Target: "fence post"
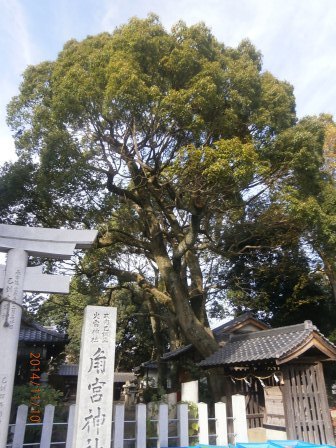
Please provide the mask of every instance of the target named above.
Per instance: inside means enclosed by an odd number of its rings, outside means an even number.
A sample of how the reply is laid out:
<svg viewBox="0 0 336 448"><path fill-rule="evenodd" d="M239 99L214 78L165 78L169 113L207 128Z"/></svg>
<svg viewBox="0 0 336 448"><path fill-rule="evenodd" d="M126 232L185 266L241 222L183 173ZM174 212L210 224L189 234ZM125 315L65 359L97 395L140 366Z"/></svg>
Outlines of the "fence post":
<svg viewBox="0 0 336 448"><path fill-rule="evenodd" d="M136 448L146 448L146 431L147 427L146 422L146 405L144 404L137 404L136 407Z"/></svg>
<svg viewBox="0 0 336 448"><path fill-rule="evenodd" d="M125 405L121 403L119 403L115 405L114 430L114 438L113 447L116 448L123 448L124 444L124 431L125 409Z"/></svg>
<svg viewBox="0 0 336 448"><path fill-rule="evenodd" d="M44 414L42 430L41 438L40 443L40 447L46 448L50 446L52 433L53 425L54 412L55 408L54 406L49 404L45 407Z"/></svg>
<svg viewBox="0 0 336 448"><path fill-rule="evenodd" d="M15 425L14 436L13 441L12 448L22 448L24 442L24 438L26 426L27 417L28 413L28 406L26 405L21 405L18 407Z"/></svg>
<svg viewBox="0 0 336 448"><path fill-rule="evenodd" d="M246 411L245 396L237 394L232 396L232 407L233 423L233 427L235 438L235 443L240 442L248 442L247 423Z"/></svg>
<svg viewBox="0 0 336 448"><path fill-rule="evenodd" d="M224 446L228 445L228 441L227 420L226 403L222 402L218 402L216 403L215 403L216 435L216 445L219 445Z"/></svg>
<svg viewBox="0 0 336 448"><path fill-rule="evenodd" d="M165 403L160 403L159 407L158 426L158 446L161 447L168 447L168 405Z"/></svg>
<svg viewBox="0 0 336 448"><path fill-rule="evenodd" d="M208 419L208 407L206 403L197 403L198 411L199 435L199 444L203 444L207 445L209 444L209 440Z"/></svg>
<svg viewBox="0 0 336 448"><path fill-rule="evenodd" d="M179 439L179 446L181 447L190 445L189 444L189 432L188 411L188 404L184 403L182 403L177 405L177 426L178 424L177 432Z"/></svg>
<svg viewBox="0 0 336 448"><path fill-rule="evenodd" d="M76 405L74 404L72 404L69 408L68 424L67 429L66 445L65 448L72 448L72 444L74 427L75 415L75 411Z"/></svg>

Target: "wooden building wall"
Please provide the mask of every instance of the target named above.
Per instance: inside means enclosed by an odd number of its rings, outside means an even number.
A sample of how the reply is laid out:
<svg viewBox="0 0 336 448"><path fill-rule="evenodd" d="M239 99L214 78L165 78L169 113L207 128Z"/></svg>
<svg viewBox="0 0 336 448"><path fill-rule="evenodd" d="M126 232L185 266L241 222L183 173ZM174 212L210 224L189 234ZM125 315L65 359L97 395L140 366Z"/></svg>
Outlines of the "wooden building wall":
<svg viewBox="0 0 336 448"><path fill-rule="evenodd" d="M284 383L284 405L286 417L287 429L287 434L289 439L298 439L317 444L329 444L334 445L335 442L333 432L331 417L328 404L323 372L322 363L318 362L313 364L289 364L283 367Z"/></svg>
<svg viewBox="0 0 336 448"><path fill-rule="evenodd" d="M335 444L332 424L327 397L322 364L318 362L308 364L304 363L287 364L281 367L281 372L275 370L274 373L282 379L281 384L272 375L268 378L249 377L244 380L234 380L226 376L225 381L230 385L230 395L238 393L245 395L246 399L246 409L249 428L266 427L273 429L286 430L288 439L296 439L317 444Z"/></svg>

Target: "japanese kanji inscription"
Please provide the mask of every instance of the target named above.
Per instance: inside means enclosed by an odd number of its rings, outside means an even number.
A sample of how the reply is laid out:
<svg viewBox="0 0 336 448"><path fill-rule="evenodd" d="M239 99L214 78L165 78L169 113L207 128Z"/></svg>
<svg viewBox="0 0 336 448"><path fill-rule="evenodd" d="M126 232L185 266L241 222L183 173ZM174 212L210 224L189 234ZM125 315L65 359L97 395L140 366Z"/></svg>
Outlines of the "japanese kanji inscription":
<svg viewBox="0 0 336 448"><path fill-rule="evenodd" d="M89 306L85 309L84 322L82 331L79 373L77 391L75 426L73 448L105 448L110 446L111 438L111 429L113 398L113 388L116 326L116 308L95 306Z"/></svg>

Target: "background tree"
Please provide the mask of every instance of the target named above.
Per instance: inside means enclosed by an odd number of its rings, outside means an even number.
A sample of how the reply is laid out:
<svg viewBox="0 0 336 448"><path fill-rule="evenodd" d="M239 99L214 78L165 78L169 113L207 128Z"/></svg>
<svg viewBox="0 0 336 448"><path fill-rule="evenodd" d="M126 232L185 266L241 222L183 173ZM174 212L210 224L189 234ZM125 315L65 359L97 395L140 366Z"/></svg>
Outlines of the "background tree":
<svg viewBox="0 0 336 448"><path fill-rule="evenodd" d="M335 236L336 226L335 208L336 204L336 188L334 174L334 160L336 127L330 116L323 115L314 119L306 119L302 121L303 126L302 135L308 131L313 131L317 139L310 144L306 143L306 150L302 152L305 162L300 169L299 166L286 182L280 196L283 206L283 212L299 230L301 243L307 246L312 258L317 256L322 260L320 264L329 282L335 303L336 299L336 266L334 261L336 253L336 240Z"/></svg>
<svg viewBox="0 0 336 448"><path fill-rule="evenodd" d="M287 169L270 190L268 201L263 198L254 205L244 222L225 229L225 251L231 261L222 276L231 303L237 310L248 309L258 312L275 325L295 323L305 318L312 319L328 335L334 328L334 304L332 298L335 292L333 280L334 271L333 260L336 249L334 235L336 189L331 171L333 148L333 134L335 126L329 116L321 116L302 119L295 127L288 129L280 135L275 147L290 150L291 157L287 159Z"/></svg>
<svg viewBox="0 0 336 448"><path fill-rule="evenodd" d="M117 319L116 349L115 360L115 367L117 371L130 371L145 360L155 358L156 354L153 350L153 337L147 308L144 304L142 298L138 296L142 291L133 291L131 287L126 289L109 289L100 295L94 293L92 286L84 285L76 278L71 287L70 295L64 296L53 295L41 305L37 313L34 317L45 324L57 325L58 329L62 331L67 331L70 341L66 347L66 355L70 361L78 364L81 332L84 310L87 305L93 305L114 306L118 308ZM162 333L161 338L163 343L167 344Z"/></svg>
<svg viewBox="0 0 336 448"><path fill-rule="evenodd" d="M203 24L188 27L181 21L168 34L154 15L144 20L134 19L111 34L105 33L80 41L68 41L56 60L29 67L24 73L19 95L14 97L8 108L8 120L15 134L18 162L3 167L0 185L3 222L28 223L36 225L99 228L98 246L78 263L78 271L84 283L95 279L101 291L113 288L128 288L136 292L148 312L154 336L165 328L169 333L171 349L187 342L193 344L203 357L218 349L209 327L207 309L214 313L218 310L225 285L222 279L234 253L244 253L278 245L281 238L299 223L290 224L296 188L301 194L311 172L314 189L322 180L324 125L313 119L296 121L293 88L262 71L261 56L249 41L244 41L236 48L230 48L219 42ZM165 345L157 339L157 355ZM268 234L260 227L267 223Z"/></svg>

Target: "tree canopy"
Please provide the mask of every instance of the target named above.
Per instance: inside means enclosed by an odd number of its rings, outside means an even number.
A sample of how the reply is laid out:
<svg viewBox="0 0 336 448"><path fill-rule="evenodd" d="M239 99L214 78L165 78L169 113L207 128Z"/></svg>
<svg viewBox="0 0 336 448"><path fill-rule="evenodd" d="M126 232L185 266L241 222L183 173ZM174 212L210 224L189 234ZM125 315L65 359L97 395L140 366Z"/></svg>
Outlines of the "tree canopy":
<svg viewBox="0 0 336 448"><path fill-rule="evenodd" d="M312 286L299 293L313 298L320 294L330 295L330 286L320 279L316 283L309 272L314 270L307 253L318 254L325 269L335 250L334 232L334 123L330 117L308 117L298 121L295 114L295 101L292 86L263 70L261 55L248 40L243 41L235 48L228 47L218 41L204 24L189 26L180 22L168 33L155 15L143 20L134 18L113 32L67 42L55 61L27 67L19 93L8 106L8 121L15 134L18 162L3 166L0 181L2 222L51 226L99 228L98 245L78 262L77 272L84 284L96 283L98 303L110 296L134 300L147 310L158 354L166 348L166 341L159 337L167 331L170 349L191 342L203 357L218 349L209 327L208 316L217 316L242 284L231 280L239 278L253 286L244 297L243 309L252 308L251 304L257 296L259 311L274 312L264 300L266 279L260 284L263 275L277 278L277 265L299 261L298 272L290 276L291 287L285 275L278 283L294 301L300 279L307 278ZM257 279L246 274L258 266L264 268L264 274L259 271Z"/></svg>

